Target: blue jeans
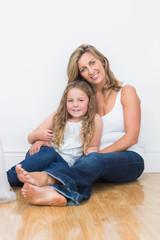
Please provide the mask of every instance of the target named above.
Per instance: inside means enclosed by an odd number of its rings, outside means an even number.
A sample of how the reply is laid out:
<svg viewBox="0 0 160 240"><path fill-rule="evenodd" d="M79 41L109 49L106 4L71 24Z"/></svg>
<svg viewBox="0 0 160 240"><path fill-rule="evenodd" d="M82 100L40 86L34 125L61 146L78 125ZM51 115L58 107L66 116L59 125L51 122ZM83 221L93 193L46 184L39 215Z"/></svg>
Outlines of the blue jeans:
<svg viewBox="0 0 160 240"><path fill-rule="evenodd" d="M78 205L81 201L90 198L92 188L91 187L94 182L99 179L103 179L104 181L118 183L124 183L136 180L142 173L144 169L144 161L142 157L138 154L132 151L128 151L107 153L102 154L94 152L86 156L80 158L76 161L74 165L70 167L64 159L52 148L46 147L42 147L40 151L30 157L28 157L23 161L21 163L23 168L30 172L37 171L43 171L47 173L51 176L60 181L63 184L57 184L51 185L54 189L66 197L68 205ZM7 173L9 181L12 186L16 184L20 185L21 184L17 178L14 165Z"/></svg>
<svg viewBox="0 0 160 240"><path fill-rule="evenodd" d="M40 151L35 154L31 156L29 155L29 151L27 152L26 157L26 158L22 161L20 163L25 170L30 172L39 171L43 171L44 169L49 167L51 163L58 161L59 157L61 160L61 156L51 147L41 147ZM7 171L7 174L8 180L11 186L22 186L23 184L24 183L20 182L17 176L17 174L15 170L16 165L11 168L11 169ZM67 165L68 165L66 162L64 163Z"/></svg>
<svg viewBox="0 0 160 240"><path fill-rule="evenodd" d="M100 154L95 152L81 158L77 160L73 166L69 167L69 166L65 167L63 164L63 161L57 163L53 163L46 169L44 171L62 183L62 185L56 184L52 185L52 187L67 198L67 205L78 205L81 201L89 198L91 194L91 186L96 180L101 179L108 182L120 183L124 183L133 181L137 179L142 173L144 169L144 161L142 157L138 154L132 151L124 151L122 152L116 152Z"/></svg>

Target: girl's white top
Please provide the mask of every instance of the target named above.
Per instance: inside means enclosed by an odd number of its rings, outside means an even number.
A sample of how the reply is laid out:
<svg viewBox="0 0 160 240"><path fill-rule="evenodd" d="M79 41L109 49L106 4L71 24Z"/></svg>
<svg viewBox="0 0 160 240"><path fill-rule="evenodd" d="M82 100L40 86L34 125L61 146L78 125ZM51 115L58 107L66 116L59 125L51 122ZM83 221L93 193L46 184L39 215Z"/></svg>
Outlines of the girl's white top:
<svg viewBox="0 0 160 240"><path fill-rule="evenodd" d="M59 149L55 149L62 157L64 160L68 162L69 166L73 165L77 159L81 157L83 154L83 146L82 142L80 138L80 133L82 125L82 121L76 122L70 122L68 121L65 128L64 137L63 143L60 144Z"/></svg>
<svg viewBox="0 0 160 240"><path fill-rule="evenodd" d="M114 106L112 110L107 114L103 116L102 117L103 124L103 128L101 140L100 145L100 150L101 150L109 146L114 143L122 137L125 133L124 120L123 111L123 107L121 103L121 94L122 88L121 88L117 95L116 101ZM125 150L130 150L136 152L142 156L143 158L143 143L141 134L141 130L140 129L139 140L138 138L138 143L132 146ZM128 84L123 84L122 87L123 87Z"/></svg>

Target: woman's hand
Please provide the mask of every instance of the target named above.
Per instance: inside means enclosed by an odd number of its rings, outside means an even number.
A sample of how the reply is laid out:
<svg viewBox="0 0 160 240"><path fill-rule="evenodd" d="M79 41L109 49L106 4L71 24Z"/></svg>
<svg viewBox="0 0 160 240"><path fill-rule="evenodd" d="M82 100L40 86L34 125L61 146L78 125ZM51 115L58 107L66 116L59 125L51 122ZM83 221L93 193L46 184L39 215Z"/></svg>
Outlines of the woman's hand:
<svg viewBox="0 0 160 240"><path fill-rule="evenodd" d="M51 144L47 143L49 142L41 141L36 141L31 147L29 151L30 156L38 152L42 146L45 146L52 147Z"/></svg>
<svg viewBox="0 0 160 240"><path fill-rule="evenodd" d="M53 131L51 130L39 130L39 132L37 132L38 139L42 140L40 141L50 142L52 140L53 136Z"/></svg>
<svg viewBox="0 0 160 240"><path fill-rule="evenodd" d="M28 139L27 137L29 143L32 144L37 141L44 141L49 142L51 141L53 137L53 133L52 128L53 130L53 118L56 113L53 113L47 117L41 124L28 135Z"/></svg>

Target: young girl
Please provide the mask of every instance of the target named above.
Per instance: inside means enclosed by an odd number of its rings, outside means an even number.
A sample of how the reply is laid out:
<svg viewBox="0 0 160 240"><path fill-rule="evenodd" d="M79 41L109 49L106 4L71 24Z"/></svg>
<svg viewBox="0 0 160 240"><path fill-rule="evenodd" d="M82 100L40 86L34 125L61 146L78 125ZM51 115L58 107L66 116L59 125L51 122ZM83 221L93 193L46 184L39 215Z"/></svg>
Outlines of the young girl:
<svg viewBox="0 0 160 240"><path fill-rule="evenodd" d="M28 138L31 144L33 138L41 141L36 141L36 151L33 144L31 151L31 155L24 160L15 168L15 166L8 170L7 173L8 179L11 186L16 186L21 185L24 180L24 174L20 175L21 170L21 166L27 171L33 172L38 171L42 171L46 168L52 165L55 167L55 164L60 164L65 161L70 166L74 164L77 159L92 152L98 152L102 129L102 121L100 117L96 112L95 102L94 95L93 91L90 85L84 81L77 80L67 86L64 92L59 106L57 112L52 114L37 128L30 134ZM49 133L48 142L52 136L52 144L53 148L46 140L46 135L42 135L41 129L45 129L46 132ZM17 178L17 172L19 176ZM45 136L45 140L43 137Z"/></svg>

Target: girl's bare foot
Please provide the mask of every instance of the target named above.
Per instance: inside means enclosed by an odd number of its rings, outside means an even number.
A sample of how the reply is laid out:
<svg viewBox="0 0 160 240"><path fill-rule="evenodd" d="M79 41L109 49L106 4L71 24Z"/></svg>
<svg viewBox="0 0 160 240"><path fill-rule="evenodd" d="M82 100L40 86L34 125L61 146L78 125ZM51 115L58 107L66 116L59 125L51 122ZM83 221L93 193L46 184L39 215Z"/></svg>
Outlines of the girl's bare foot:
<svg viewBox="0 0 160 240"><path fill-rule="evenodd" d="M20 164L19 163L16 167L16 169L17 175L19 180L24 183L25 182L29 183L33 185L39 186L39 187L41 186L52 185L56 183L56 180L52 177L47 174L48 173L42 172L28 172L24 169L22 168Z"/></svg>
<svg viewBox="0 0 160 240"><path fill-rule="evenodd" d="M38 205L47 205L59 207L65 206L67 203L67 201L65 197L56 191L56 190L49 186L45 186L39 187L31 184L25 183L22 189L22 193L23 195L30 203Z"/></svg>

